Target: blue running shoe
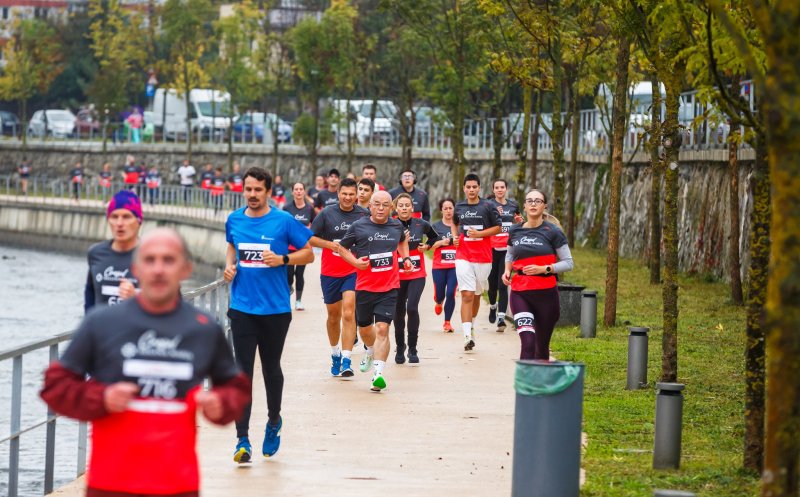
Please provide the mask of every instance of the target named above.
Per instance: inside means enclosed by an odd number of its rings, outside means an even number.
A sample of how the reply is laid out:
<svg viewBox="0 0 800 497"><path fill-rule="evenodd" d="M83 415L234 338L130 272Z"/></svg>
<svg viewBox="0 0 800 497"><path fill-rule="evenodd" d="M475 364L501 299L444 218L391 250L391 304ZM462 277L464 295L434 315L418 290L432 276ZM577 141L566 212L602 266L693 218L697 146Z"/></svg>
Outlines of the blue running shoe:
<svg viewBox="0 0 800 497"><path fill-rule="evenodd" d="M265 436L262 447L262 453L264 457L270 457L276 454L280 446L282 422L282 417L280 417L277 426L267 423Z"/></svg>
<svg viewBox="0 0 800 497"><path fill-rule="evenodd" d="M349 378L354 376L354 372L351 366L351 358L343 358L341 368L341 377L345 378Z"/></svg>
<svg viewBox="0 0 800 497"><path fill-rule="evenodd" d="M331 371L331 375L336 377L340 376L341 372L341 367L342 357L341 355L337 356L331 355L332 362Z"/></svg>
<svg viewBox="0 0 800 497"><path fill-rule="evenodd" d="M235 462L240 463L246 463L251 462L252 453L252 449L251 444L248 437L240 437L238 442L236 446L233 458Z"/></svg>

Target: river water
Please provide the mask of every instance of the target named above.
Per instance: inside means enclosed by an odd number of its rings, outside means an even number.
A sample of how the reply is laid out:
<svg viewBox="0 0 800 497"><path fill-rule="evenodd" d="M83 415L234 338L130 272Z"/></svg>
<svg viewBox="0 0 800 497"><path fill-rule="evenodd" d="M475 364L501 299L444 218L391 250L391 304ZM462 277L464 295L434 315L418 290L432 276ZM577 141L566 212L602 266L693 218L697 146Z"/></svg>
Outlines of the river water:
<svg viewBox="0 0 800 497"><path fill-rule="evenodd" d="M87 265L85 257L58 253L8 247L0 244L0 352L26 343L76 329L83 315L83 290L86 277ZM45 441L46 428L42 426L22 435L21 440L19 495L26 497L42 496L43 492ZM46 406L38 397L43 372L48 362L47 349L28 354L23 357L22 424L23 429L44 420L46 416ZM55 489L74 479L77 472L77 455L78 423L65 418L58 418L56 436ZM11 360L0 361L0 441L10 434ZM0 497L8 494L9 441L0 444ZM190 281L183 286L190 288L197 286Z"/></svg>

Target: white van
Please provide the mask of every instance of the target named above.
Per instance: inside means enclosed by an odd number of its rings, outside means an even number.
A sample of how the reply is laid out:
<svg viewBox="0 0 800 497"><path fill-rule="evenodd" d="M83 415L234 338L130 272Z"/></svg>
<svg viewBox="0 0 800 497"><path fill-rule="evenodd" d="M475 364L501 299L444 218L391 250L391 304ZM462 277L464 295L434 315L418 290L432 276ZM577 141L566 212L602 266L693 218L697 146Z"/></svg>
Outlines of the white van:
<svg viewBox="0 0 800 497"><path fill-rule="evenodd" d="M391 100L376 100L375 120L371 123L373 100L350 100L348 109L348 100L334 99L329 102L334 112L331 128L336 144L346 143L348 124L351 136L354 136L359 144L364 144L368 142L378 143L391 141L398 129L397 108Z"/></svg>
<svg viewBox="0 0 800 497"><path fill-rule="evenodd" d="M199 132L207 136L222 134L238 117L231 105L230 93L208 89L191 89L189 97L189 109L187 110L185 98L174 89L166 90L162 88L156 90L151 111L155 127L161 127L165 137L174 138L179 135L185 135L187 112L190 118L190 124L193 136Z"/></svg>

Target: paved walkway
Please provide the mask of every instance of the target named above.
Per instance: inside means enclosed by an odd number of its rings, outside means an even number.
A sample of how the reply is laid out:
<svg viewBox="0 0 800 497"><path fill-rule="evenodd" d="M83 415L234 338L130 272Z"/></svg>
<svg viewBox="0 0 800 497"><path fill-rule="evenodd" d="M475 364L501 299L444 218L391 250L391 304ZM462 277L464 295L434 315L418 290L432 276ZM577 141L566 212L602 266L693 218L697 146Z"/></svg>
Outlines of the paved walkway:
<svg viewBox="0 0 800 497"><path fill-rule="evenodd" d="M499 335L488 322L485 305L477 319L477 346L473 352L463 352L461 333L442 334L440 317L433 314L432 284L429 278L421 304L420 365L394 365L392 351L385 373L389 388L378 394L369 391L370 375L359 373L350 381L329 377L329 348L324 327L325 315L318 278L319 261L306 270L305 311L295 312L282 362L285 376L282 447L273 459L256 458L252 464L236 465L232 460L236 429L231 425L220 429L200 420L198 448L201 459L203 497L258 496L285 496L378 495L383 496L510 495L511 479L514 400L513 375L519 342L513 330ZM259 447L266 416L266 402L262 381L256 375L251 435L255 447ZM81 496L82 480L56 491L59 496Z"/></svg>

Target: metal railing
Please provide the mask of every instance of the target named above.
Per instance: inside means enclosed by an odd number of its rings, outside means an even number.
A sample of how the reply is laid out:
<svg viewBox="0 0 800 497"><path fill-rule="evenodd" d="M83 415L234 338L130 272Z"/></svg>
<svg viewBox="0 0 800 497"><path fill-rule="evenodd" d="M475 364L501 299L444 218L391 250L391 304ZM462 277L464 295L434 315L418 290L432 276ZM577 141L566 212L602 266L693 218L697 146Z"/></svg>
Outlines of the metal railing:
<svg viewBox="0 0 800 497"><path fill-rule="evenodd" d="M686 91L680 97L679 123L684 130L683 150L725 149L730 128L724 115L710 104L701 102L698 91ZM569 116L565 113L562 118L565 128L563 147L569 151L574 133L578 133L578 153L593 155L608 155L611 142L610 105L606 112L598 108L581 110L577 129L573 130ZM111 143L130 143L133 139L132 131L118 122L104 128L76 129L66 137L29 136L29 142L45 140L68 143L75 141L99 141L103 139L103 130ZM448 150L452 147L453 125L449 123L420 122L414 130L413 147L422 150ZM189 134L185 132L168 135L158 130L142 134L140 143L185 143L190 139L195 144L227 144L227 129L197 129ZM495 118L465 120L462 132L465 149L469 151L490 152L495 149ZM625 153L641 149L650 114L649 103L631 103L628 131L624 144ZM357 148L401 148L401 137L396 124L392 128L363 132L351 130L351 138ZM512 152L522 145L522 114L500 118L500 149L504 152ZM237 145L252 145L272 147L273 141L271 129L267 126L260 134L249 129L232 132L232 142ZM320 123L319 137L331 137L319 145L333 144L342 150L346 148L348 123ZM550 152L554 148L550 137L541 126L537 139L531 138L528 148L530 154L535 143L540 152ZM754 89L751 81L741 82L740 96L750 103L751 112L755 110ZM280 136L285 144L296 145L300 144L293 132L288 135ZM541 120L548 128L552 121L552 114L541 114ZM19 140L19 130L14 126L10 139ZM530 128L532 134L537 117L532 115ZM662 104L662 117L665 111Z"/></svg>
<svg viewBox="0 0 800 497"><path fill-rule="evenodd" d="M45 460L43 484L43 495L53 492L56 460L56 432L57 420L62 417L48 409L45 419L36 421L28 426L22 427L22 401L24 365L24 356L43 349L49 349L49 362L58 359L60 344L68 341L72 338L74 330L48 338L31 342L5 351L0 352L0 363L7 360L12 360L11 389L11 405L10 432L9 436L0 440L0 445L9 442L8 497L19 497L20 456L22 435L26 435L41 427L46 425L45 446ZM222 277L210 283L190 291L183 292L184 299L215 318L225 331L229 342L231 342L229 321L226 315L229 301L229 286ZM87 423L80 423L77 445L77 465L76 478L85 473L87 450ZM37 391L42 387L38 384Z"/></svg>
<svg viewBox="0 0 800 497"><path fill-rule="evenodd" d="M82 206L104 208L114 194L123 189L129 189L137 193L141 199L144 213L155 213L180 219L199 220L223 223L230 212L243 206L244 202L241 192L226 191L217 193L197 187L184 187L177 185L163 185L156 188L150 188L144 184L131 185L113 181L110 186L102 186L95 172L86 169L83 183L71 183L68 179L43 176L31 176L25 183L15 175L0 175L0 195L13 195L16 202L32 202L43 205Z"/></svg>

